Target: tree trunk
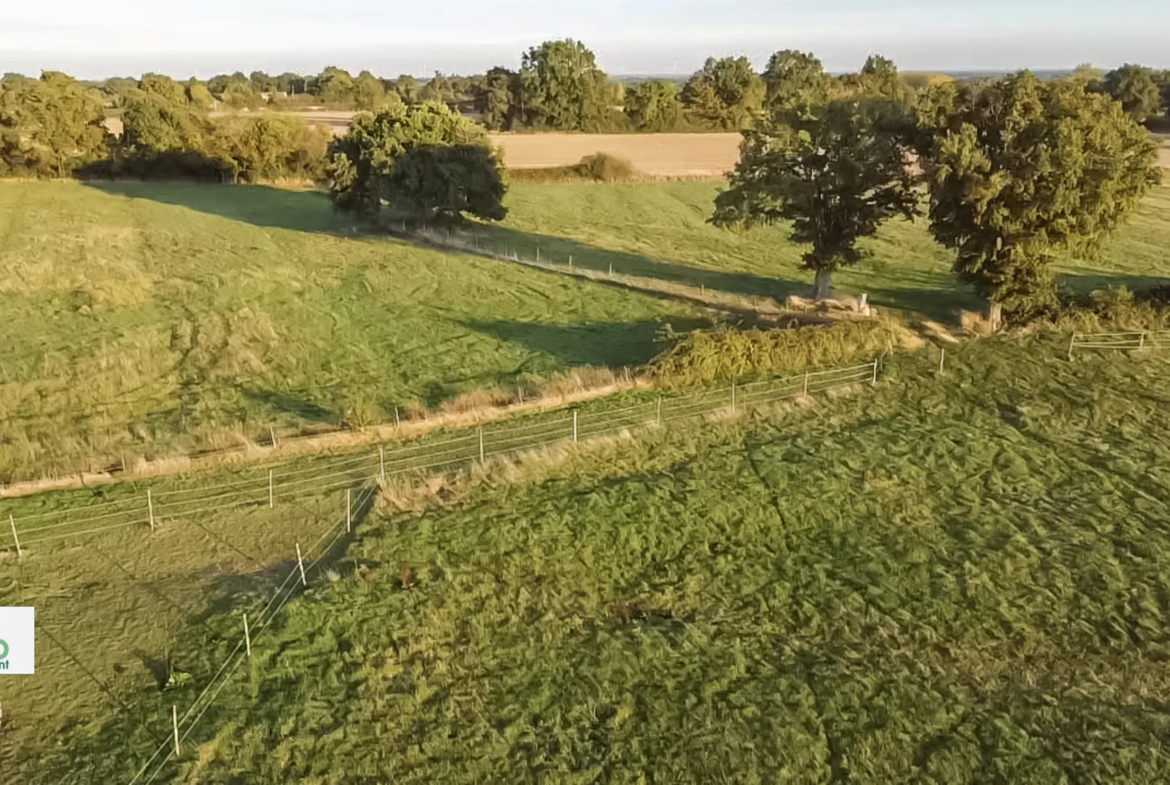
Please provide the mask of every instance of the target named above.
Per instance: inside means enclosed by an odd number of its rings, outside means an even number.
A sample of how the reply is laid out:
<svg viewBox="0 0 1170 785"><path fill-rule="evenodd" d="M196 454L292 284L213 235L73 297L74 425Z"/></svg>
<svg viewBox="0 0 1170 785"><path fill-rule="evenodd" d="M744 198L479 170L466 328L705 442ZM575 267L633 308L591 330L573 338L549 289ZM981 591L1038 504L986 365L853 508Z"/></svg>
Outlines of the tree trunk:
<svg viewBox="0 0 1170 785"><path fill-rule="evenodd" d="M814 299L818 300L827 299L832 296L832 270L829 268L816 269L815 275L814 294Z"/></svg>
<svg viewBox="0 0 1170 785"><path fill-rule="evenodd" d="M994 331L998 331L1002 325L1002 303L993 300L989 301L988 319L990 324L990 328Z"/></svg>

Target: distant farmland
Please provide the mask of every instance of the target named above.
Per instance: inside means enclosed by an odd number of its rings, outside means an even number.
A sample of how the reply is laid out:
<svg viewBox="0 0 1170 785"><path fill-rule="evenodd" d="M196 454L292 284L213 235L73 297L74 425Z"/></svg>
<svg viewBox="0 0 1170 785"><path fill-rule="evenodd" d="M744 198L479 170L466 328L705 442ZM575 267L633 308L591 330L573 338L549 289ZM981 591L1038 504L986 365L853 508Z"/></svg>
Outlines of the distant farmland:
<svg viewBox="0 0 1170 785"><path fill-rule="evenodd" d="M719 177L733 168L739 157L740 134L736 133L675 134L593 134L533 133L529 134L492 134L492 142L503 149L506 165L512 168L548 168L575 164L585 156L601 151L629 160L643 174L660 177ZM300 112L309 122L330 127L335 135L343 135L354 112L342 111ZM1160 150L1160 162L1163 167L1170 168L1170 142ZM112 117L106 124L113 134L121 134L121 121Z"/></svg>
<svg viewBox="0 0 1170 785"><path fill-rule="evenodd" d="M666 134L597 134L532 133L528 134L492 134L492 142L503 149L505 162L511 168L550 168L578 163L583 157L602 151L628 160L645 175L668 177L719 177L731 170L739 159L740 134L736 133ZM302 114L310 122L329 125L338 136L345 132L351 112L314 112Z"/></svg>
<svg viewBox="0 0 1170 785"><path fill-rule="evenodd" d="M688 176L717 177L731 170L739 159L740 134L735 133L653 134L594 134L534 133L530 134L492 134L492 142L503 149L506 165L511 168L547 168L575 164L585 156L598 152L605 152L628 160L642 173L653 176L672 177ZM337 135L343 134L353 112L322 112L302 113L310 122L329 125ZM1162 167L1170 168L1170 142L1159 151Z"/></svg>

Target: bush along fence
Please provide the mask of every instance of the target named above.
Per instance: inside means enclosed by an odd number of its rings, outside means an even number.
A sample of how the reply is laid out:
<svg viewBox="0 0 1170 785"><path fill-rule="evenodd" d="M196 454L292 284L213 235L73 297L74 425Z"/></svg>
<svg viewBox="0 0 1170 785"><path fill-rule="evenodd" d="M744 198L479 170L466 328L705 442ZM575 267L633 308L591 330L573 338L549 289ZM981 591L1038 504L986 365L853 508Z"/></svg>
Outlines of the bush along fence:
<svg viewBox="0 0 1170 785"><path fill-rule="evenodd" d="M1077 350L1104 350L1125 351L1170 350L1170 331L1135 331L1133 332L1098 333L1073 333L1070 342L1068 355L1070 362Z"/></svg>
<svg viewBox="0 0 1170 785"><path fill-rule="evenodd" d="M489 425L390 448L383 446L369 452L335 456L306 465L304 460L254 469L253 475L219 485L160 490L145 488L139 496L32 515L2 514L9 526L0 529L0 546L22 553L31 546L85 537L132 526L153 530L167 522L231 508L267 505L273 507L282 500L354 487L394 477L443 473L492 458L664 424L726 411L734 413L784 400L860 383L877 383L879 360L870 363L796 376L667 397L620 409L587 412L576 409L560 411L534 421Z"/></svg>

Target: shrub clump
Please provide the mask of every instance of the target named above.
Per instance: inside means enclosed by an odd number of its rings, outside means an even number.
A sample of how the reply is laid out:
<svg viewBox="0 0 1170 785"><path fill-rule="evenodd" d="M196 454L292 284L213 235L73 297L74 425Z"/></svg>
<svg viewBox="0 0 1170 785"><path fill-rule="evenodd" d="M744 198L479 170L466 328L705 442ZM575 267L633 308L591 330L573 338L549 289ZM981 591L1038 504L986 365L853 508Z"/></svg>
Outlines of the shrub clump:
<svg viewBox="0 0 1170 785"><path fill-rule="evenodd" d="M1170 329L1170 285L1135 292L1123 287L1095 291L1088 295L1064 295L1056 325L1059 329L1080 332L1098 332L1110 330L1159 330Z"/></svg>
<svg viewBox="0 0 1170 785"><path fill-rule="evenodd" d="M878 354L917 339L894 320L884 319L839 322L829 326L809 326L787 329L741 330L725 327L686 334L655 360L653 369L658 382L666 386L694 385L752 376L805 371L871 360Z"/></svg>
<svg viewBox="0 0 1170 785"><path fill-rule="evenodd" d="M508 176L511 181L525 183L550 183L587 181L608 183L643 179L642 175L628 160L602 152L583 157L577 164L563 166L508 170Z"/></svg>
<svg viewBox="0 0 1170 785"><path fill-rule="evenodd" d="M603 152L599 152L583 158L575 167L578 174L582 179L589 179L601 182L613 182L633 179L637 173L632 164L626 160Z"/></svg>

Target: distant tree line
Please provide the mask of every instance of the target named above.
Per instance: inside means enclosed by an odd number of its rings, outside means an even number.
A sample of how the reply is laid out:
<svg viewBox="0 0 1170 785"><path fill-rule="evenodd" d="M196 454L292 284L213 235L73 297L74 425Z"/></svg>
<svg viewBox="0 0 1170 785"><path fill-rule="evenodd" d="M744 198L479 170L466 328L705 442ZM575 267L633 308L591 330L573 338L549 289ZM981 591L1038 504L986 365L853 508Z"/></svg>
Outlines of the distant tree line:
<svg viewBox="0 0 1170 785"><path fill-rule="evenodd" d="M309 125L302 118L274 113L213 115L210 110L215 103L208 88L200 83L181 84L165 75L145 74L141 80L119 80L115 102L102 90L56 72L46 72L38 80L10 74L0 79L0 176L64 177L68 176L186 178L230 182L323 177L331 134L327 129ZM115 106L122 133L115 135L109 131L109 111Z"/></svg>

